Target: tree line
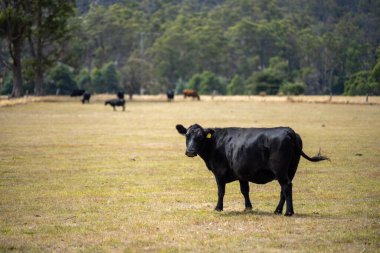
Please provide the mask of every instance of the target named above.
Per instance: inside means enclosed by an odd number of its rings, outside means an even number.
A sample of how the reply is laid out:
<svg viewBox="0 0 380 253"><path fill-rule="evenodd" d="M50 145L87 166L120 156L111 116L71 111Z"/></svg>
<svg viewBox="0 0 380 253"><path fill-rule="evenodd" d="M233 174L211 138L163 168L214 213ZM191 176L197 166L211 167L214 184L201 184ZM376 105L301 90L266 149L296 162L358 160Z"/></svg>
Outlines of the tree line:
<svg viewBox="0 0 380 253"><path fill-rule="evenodd" d="M178 92L186 88L196 89L201 94L290 94L344 94L351 95L380 94L380 2L368 0L257 0L253 1L241 0L96 0L0 0L0 92L18 98L26 93L38 95L53 94L68 94L72 89L79 88L95 93L113 92L123 90L132 96L141 92L154 94L173 88Z"/></svg>

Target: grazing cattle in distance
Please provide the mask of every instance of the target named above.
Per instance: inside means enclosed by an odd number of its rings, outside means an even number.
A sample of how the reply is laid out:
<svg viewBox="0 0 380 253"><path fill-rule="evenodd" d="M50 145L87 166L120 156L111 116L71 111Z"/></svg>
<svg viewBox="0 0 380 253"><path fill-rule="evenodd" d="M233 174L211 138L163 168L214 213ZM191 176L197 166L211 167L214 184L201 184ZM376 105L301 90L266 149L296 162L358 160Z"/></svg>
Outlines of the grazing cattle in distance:
<svg viewBox="0 0 380 253"><path fill-rule="evenodd" d="M125 101L126 100L122 99L116 98L118 99L113 99L107 100L105 101L105 105L109 105L108 104L112 106L114 111L116 111L116 106L120 106L124 109L122 110L125 111Z"/></svg>
<svg viewBox="0 0 380 253"><path fill-rule="evenodd" d="M175 96L174 90L171 89L167 91L167 100L170 102L174 100L174 94Z"/></svg>
<svg viewBox="0 0 380 253"><path fill-rule="evenodd" d="M85 92L85 90L81 89L75 89L75 91L74 89L70 95L70 97L75 97L82 96Z"/></svg>
<svg viewBox="0 0 380 253"><path fill-rule="evenodd" d="M117 97L120 99L124 99L124 92L117 92Z"/></svg>
<svg viewBox="0 0 380 253"><path fill-rule="evenodd" d="M86 102L89 103L90 102L91 94L87 92L86 91L83 95L82 100L82 104L85 104Z"/></svg>
<svg viewBox="0 0 380 253"><path fill-rule="evenodd" d="M282 214L284 204L286 201L286 210L285 215L290 216L294 214L292 198L292 181L295 175L298 165L301 156L310 161L316 162L330 159L319 154L311 158L302 151L302 141L299 135L292 129L287 127L267 128L202 128L199 124L194 124L187 129L182 125L176 125L177 131L182 135L186 136L186 155L192 157L199 155L204 161L208 169L214 174L218 188L218 200L215 210L219 211L223 211L223 200L225 192L225 185L231 181L239 180L241 192L245 199L245 206L246 210L252 210L252 205L249 196L249 182L260 184L265 184L274 180L278 181L281 187L280 200L274 214Z"/></svg>
<svg viewBox="0 0 380 253"><path fill-rule="evenodd" d="M188 89L187 89L183 90L183 92L184 98L188 97L197 98L197 100L200 100L200 98L196 90Z"/></svg>

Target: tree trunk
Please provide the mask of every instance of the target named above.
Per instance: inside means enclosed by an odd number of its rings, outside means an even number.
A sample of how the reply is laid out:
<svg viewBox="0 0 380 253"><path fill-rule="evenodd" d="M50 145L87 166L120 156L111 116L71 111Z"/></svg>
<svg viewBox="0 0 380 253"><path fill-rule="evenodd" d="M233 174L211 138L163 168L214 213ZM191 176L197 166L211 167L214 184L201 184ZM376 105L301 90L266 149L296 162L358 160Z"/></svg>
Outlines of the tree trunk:
<svg viewBox="0 0 380 253"><path fill-rule="evenodd" d="M43 78L44 71L43 70L43 54L42 50L43 46L42 40L40 35L37 38L36 53L35 58L36 66L35 70L36 70L35 80L34 78L35 84L34 93L37 97L38 96L44 95L45 91L44 89ZM39 0L38 5L37 28L39 30L41 29L42 25L42 10L41 3Z"/></svg>
<svg viewBox="0 0 380 253"><path fill-rule="evenodd" d="M34 89L34 93L36 96L40 96L45 94L45 91L43 83L43 74L40 67L38 66L37 65L36 75L34 81L35 86Z"/></svg>
<svg viewBox="0 0 380 253"><path fill-rule="evenodd" d="M13 78L13 88L10 97L15 98L22 97L23 95L23 81L22 77L21 58L21 40L14 40L13 42L12 40L13 50L12 54L13 62L12 66Z"/></svg>

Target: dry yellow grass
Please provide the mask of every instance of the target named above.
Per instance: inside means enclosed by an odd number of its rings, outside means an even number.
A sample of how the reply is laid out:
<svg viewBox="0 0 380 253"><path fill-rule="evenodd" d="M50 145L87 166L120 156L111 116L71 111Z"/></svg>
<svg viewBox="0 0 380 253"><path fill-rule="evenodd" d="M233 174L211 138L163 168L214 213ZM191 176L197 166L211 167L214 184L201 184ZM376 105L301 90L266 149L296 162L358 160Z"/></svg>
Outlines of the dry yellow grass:
<svg viewBox="0 0 380 253"><path fill-rule="evenodd" d="M323 96L239 96L241 95L233 96L214 96L202 95L201 97L202 101L212 101L253 102L281 102L304 103L317 103L340 104L351 104L380 105L380 96L369 97L367 102L365 96ZM82 98L74 98L67 96L44 96L40 97L32 96L27 96L15 99L9 99L5 96L0 96L0 107L12 106L17 105L38 102L69 102L78 101ZM134 101L166 101L166 94L160 94L158 95L135 95L133 98ZM115 94L96 94L91 97L91 102L103 102L107 99L114 98ZM184 99L181 95L177 95L175 98L176 102L183 101L189 101L191 98Z"/></svg>
<svg viewBox="0 0 380 253"><path fill-rule="evenodd" d="M126 111L113 112L111 107L102 105L103 97L96 98L90 105L81 105L78 99L62 98L62 102L29 103L17 106L0 108L0 251L59 252L239 252L379 252L380 170L380 106L308 103L264 102L233 98L237 101L225 101L221 98L205 98L198 102L179 98L173 103L162 102L166 97L144 100L138 96L134 102L127 102ZM248 126L266 127L283 125L293 127L303 137L305 153L315 154L321 146L322 153L332 158L332 162L312 163L302 160L294 181L294 204L296 216L289 218L272 214L278 201L279 187L275 182L265 185L251 185L251 196L254 208L253 212L243 213L244 203L237 183L227 184L224 213L213 212L217 197L215 180L200 158L186 158L184 140L173 127L178 123L186 125L197 123L207 127Z"/></svg>

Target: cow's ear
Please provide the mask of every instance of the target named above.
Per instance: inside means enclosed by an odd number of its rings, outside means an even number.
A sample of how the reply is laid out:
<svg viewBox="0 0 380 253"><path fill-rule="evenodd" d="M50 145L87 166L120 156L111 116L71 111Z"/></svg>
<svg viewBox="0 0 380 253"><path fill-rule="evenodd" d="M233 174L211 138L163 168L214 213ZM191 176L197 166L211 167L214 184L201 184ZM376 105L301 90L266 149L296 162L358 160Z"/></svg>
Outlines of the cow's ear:
<svg viewBox="0 0 380 253"><path fill-rule="evenodd" d="M208 129L210 128L206 129L205 130L206 138L209 139L211 139L215 132L214 129Z"/></svg>
<svg viewBox="0 0 380 253"><path fill-rule="evenodd" d="M178 125L177 123L176 128L179 134L184 135L186 134L187 130L183 125L179 124Z"/></svg>

